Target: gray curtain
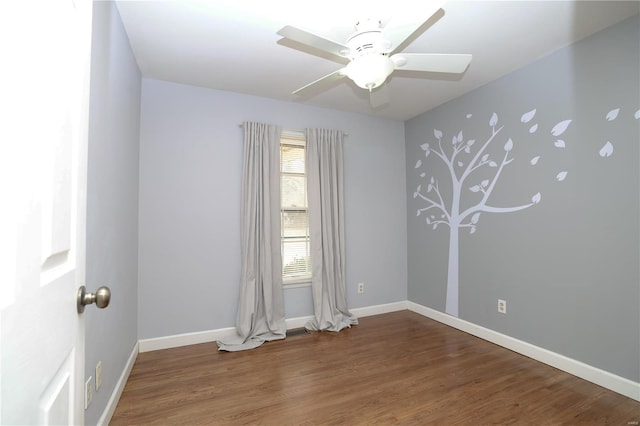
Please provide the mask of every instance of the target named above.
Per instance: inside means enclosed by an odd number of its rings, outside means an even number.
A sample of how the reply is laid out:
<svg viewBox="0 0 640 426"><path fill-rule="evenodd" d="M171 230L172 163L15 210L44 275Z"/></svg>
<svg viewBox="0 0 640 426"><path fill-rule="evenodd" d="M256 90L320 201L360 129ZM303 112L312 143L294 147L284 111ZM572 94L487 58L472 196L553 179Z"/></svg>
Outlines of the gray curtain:
<svg viewBox="0 0 640 426"><path fill-rule="evenodd" d="M312 267L312 289L314 308L314 318L305 325L308 330L338 331L357 323L357 319L347 310L345 284L345 243L343 187L343 131L320 129L306 129L306 149L307 187Z"/></svg>
<svg viewBox="0 0 640 426"><path fill-rule="evenodd" d="M244 130L243 167L241 242L242 258L240 295L236 319L237 337L217 342L219 350L236 351L255 348L268 341L286 338L286 329L282 283L281 239L280 230L280 182L279 149L281 129L277 126L259 123L244 122L243 126Z"/></svg>

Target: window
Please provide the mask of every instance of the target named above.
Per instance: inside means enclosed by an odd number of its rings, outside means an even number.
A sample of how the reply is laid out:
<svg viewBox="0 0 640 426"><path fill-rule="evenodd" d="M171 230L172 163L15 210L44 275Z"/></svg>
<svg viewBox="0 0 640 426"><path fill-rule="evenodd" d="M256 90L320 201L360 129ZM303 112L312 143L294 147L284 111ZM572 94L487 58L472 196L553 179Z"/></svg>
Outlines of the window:
<svg viewBox="0 0 640 426"><path fill-rule="evenodd" d="M283 284L289 284L307 282L311 280L311 266L308 209L306 189L305 156L305 141L303 132L283 132L280 144L281 206L281 247L283 266Z"/></svg>

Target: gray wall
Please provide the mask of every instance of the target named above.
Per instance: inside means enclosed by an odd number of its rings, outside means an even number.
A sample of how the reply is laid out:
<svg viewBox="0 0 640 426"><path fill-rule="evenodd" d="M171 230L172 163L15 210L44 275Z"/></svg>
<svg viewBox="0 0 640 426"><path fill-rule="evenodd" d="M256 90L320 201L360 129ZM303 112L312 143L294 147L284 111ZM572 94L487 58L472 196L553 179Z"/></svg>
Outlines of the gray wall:
<svg viewBox="0 0 640 426"><path fill-rule="evenodd" d="M247 120L274 123L293 130L311 127L337 128L349 132L344 148L347 267L347 298L350 307L361 307L406 300L406 218L404 132L403 123L297 104L154 80L143 79L141 124L139 234L139 335L141 339L234 326L239 284L240 260L240 211L242 139L241 122ZM288 318L313 314L310 288L285 289L285 309ZM365 282L366 294L356 294L356 282Z"/></svg>
<svg viewBox="0 0 640 426"><path fill-rule="evenodd" d="M459 231L459 318L531 343L635 381L640 381L639 244L639 155L640 33L638 16L588 38L406 123L408 266L408 299L444 312L450 227L443 224L432 230L433 221L441 218L437 208L417 213L428 204L420 195L426 196L431 176L439 183L439 190L448 201L451 197L451 177L448 169L432 150L438 145L433 129L443 132L442 145L447 154L453 149L452 137L463 131L462 143L475 138L469 154L460 152L454 166L459 174L491 134L490 118L494 112L498 118L497 128L505 126L486 150L498 167L481 166L462 186L463 209L476 205L484 194L469 189L494 176L506 152L505 146L510 137L514 145L508 156L514 160L503 168L486 204L496 207L527 206L538 191L541 195L540 202L522 210L508 213L482 212L473 235L470 226ZM507 300L507 315L497 313L497 298ZM607 141L613 148L613 154L607 157ZM571 119L567 127L558 124ZM428 195L436 197L434 189Z"/></svg>
<svg viewBox="0 0 640 426"><path fill-rule="evenodd" d="M94 393L93 400L86 412L85 424L96 424L102 414L137 340L137 300L138 250L137 245L138 223L138 179L141 76L131 51L115 5L110 2L94 2L90 117L88 157L87 260L86 282L88 289L93 291L101 285L108 285L112 291L111 305L102 311L90 306L85 311L86 324L85 377L95 376L95 365L102 360L103 382L101 389Z"/></svg>

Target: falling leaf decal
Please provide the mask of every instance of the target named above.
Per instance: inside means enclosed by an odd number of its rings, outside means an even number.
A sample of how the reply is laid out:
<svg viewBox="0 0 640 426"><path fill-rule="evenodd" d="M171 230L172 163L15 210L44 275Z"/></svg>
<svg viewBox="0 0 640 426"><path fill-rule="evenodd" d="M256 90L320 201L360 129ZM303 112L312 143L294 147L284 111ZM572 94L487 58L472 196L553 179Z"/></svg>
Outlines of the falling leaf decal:
<svg viewBox="0 0 640 426"><path fill-rule="evenodd" d="M421 213L421 210L418 209L417 212L416 217L419 217Z"/></svg>
<svg viewBox="0 0 640 426"><path fill-rule="evenodd" d="M527 123L534 117L536 113L536 109L534 109L522 115L521 120L522 123Z"/></svg>
<svg viewBox="0 0 640 426"><path fill-rule="evenodd" d="M426 217L426 222L427 224L431 224L431 221L429 217Z"/></svg>
<svg viewBox="0 0 640 426"><path fill-rule="evenodd" d="M425 144L420 145L421 149L425 150L423 151L428 151L429 149L429 143L425 143Z"/></svg>
<svg viewBox="0 0 640 426"><path fill-rule="evenodd" d="M467 141L467 146L470 147L475 143L475 139L471 139Z"/></svg>
<svg viewBox="0 0 640 426"><path fill-rule="evenodd" d="M413 195L414 200L416 197L417 199L418 193L418 192L414 192Z"/></svg>
<svg viewBox="0 0 640 426"><path fill-rule="evenodd" d="M613 153L613 146L608 140L604 146L603 146L599 152L600 156L603 157L610 157Z"/></svg>
<svg viewBox="0 0 640 426"><path fill-rule="evenodd" d="M434 135L437 139L441 139L443 134L442 133L440 130L434 129Z"/></svg>
<svg viewBox="0 0 640 426"><path fill-rule="evenodd" d="M479 185L475 185L469 188L471 192L479 192L481 188L480 187Z"/></svg>
<svg viewBox="0 0 640 426"><path fill-rule="evenodd" d="M471 223L475 225L476 224L477 224L481 213L479 212L478 212L474 214L471 219Z"/></svg>
<svg viewBox="0 0 640 426"><path fill-rule="evenodd" d="M433 223L433 230L437 229L437 225L439 225L437 223Z"/></svg>
<svg viewBox="0 0 640 426"><path fill-rule="evenodd" d="M496 125L498 120L497 114L494 112L492 115L489 123L492 127Z"/></svg>
<svg viewBox="0 0 640 426"><path fill-rule="evenodd" d="M557 174L559 175L556 176L556 180L560 182L564 181L566 177L568 172L564 171L561 172Z"/></svg>
<svg viewBox="0 0 640 426"><path fill-rule="evenodd" d="M554 143L555 147L560 148L565 148L565 141L559 139Z"/></svg>
<svg viewBox="0 0 640 426"><path fill-rule="evenodd" d="M424 172L420 174L420 177L423 178L426 176L426 173Z"/></svg>
<svg viewBox="0 0 640 426"><path fill-rule="evenodd" d="M467 114L466 117L468 119L472 117L474 115L472 114Z"/></svg>
<svg viewBox="0 0 640 426"><path fill-rule="evenodd" d="M529 130L529 134L530 133L532 134L536 132L538 128L538 124L534 124Z"/></svg>
<svg viewBox="0 0 640 426"><path fill-rule="evenodd" d="M636 119L640 119L640 110L639 110L635 112L634 117Z"/></svg>
<svg viewBox="0 0 640 426"><path fill-rule="evenodd" d="M416 169L420 167L422 165L422 161L420 160L418 160L415 165L414 168L416 168Z"/></svg>
<svg viewBox="0 0 640 426"><path fill-rule="evenodd" d="M620 109L621 108L617 108L612 110L607 113L606 118L607 121L612 121L616 119L619 113Z"/></svg>
<svg viewBox="0 0 640 426"><path fill-rule="evenodd" d="M457 138L458 143L462 142L463 138L463 134L462 130L458 133Z"/></svg>
<svg viewBox="0 0 640 426"><path fill-rule="evenodd" d="M470 234L472 234L476 232L476 227L474 226L473 225L470 229Z"/></svg>
<svg viewBox="0 0 640 426"><path fill-rule="evenodd" d="M511 138L510 137L504 146L504 150L507 152L511 151L513 147L513 142Z"/></svg>
<svg viewBox="0 0 640 426"><path fill-rule="evenodd" d="M531 199L533 203L539 203L541 199L541 195L538 191Z"/></svg>
<svg viewBox="0 0 640 426"><path fill-rule="evenodd" d="M457 163L459 167L463 167L464 163L462 161L458 161Z"/></svg>
<svg viewBox="0 0 640 426"><path fill-rule="evenodd" d="M419 184L416 190L416 193L420 193L421 191L421 184Z"/></svg>
<svg viewBox="0 0 640 426"><path fill-rule="evenodd" d="M559 136L564 133L572 121L573 120L565 120L555 125L551 131L552 135L557 136Z"/></svg>
<svg viewBox="0 0 640 426"><path fill-rule="evenodd" d="M532 165L536 165L538 163L540 156L535 156L537 157L533 157L530 161L531 166Z"/></svg>

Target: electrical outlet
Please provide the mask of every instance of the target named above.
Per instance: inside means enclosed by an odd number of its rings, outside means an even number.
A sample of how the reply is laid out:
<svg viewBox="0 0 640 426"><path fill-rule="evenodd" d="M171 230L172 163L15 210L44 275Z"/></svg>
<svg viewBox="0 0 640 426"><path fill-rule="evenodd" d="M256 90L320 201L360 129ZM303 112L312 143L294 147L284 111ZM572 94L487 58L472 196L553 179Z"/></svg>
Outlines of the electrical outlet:
<svg viewBox="0 0 640 426"><path fill-rule="evenodd" d="M85 407L84 407L86 410L91 402L93 394L93 377L89 377L86 382L85 385Z"/></svg>
<svg viewBox="0 0 640 426"><path fill-rule="evenodd" d="M364 283L358 283L357 291L359 294L363 294L365 290Z"/></svg>
<svg viewBox="0 0 640 426"><path fill-rule="evenodd" d="M498 312L501 313L506 314L506 301L501 299L498 299Z"/></svg>
<svg viewBox="0 0 640 426"><path fill-rule="evenodd" d="M96 366L95 371L95 388L97 392L100 388L102 384L102 365L101 361L99 361Z"/></svg>

